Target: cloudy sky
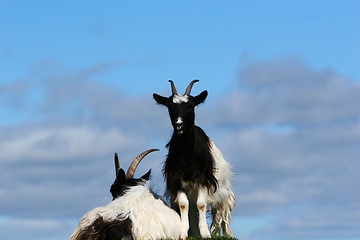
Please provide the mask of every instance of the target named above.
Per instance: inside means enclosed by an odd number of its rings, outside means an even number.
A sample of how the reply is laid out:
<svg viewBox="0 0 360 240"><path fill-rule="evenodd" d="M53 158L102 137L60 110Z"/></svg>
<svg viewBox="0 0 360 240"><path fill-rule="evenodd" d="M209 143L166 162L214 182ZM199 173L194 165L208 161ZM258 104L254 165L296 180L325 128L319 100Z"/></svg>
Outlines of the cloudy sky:
<svg viewBox="0 0 360 240"><path fill-rule="evenodd" d="M139 153L150 148L161 148L160 152L152 153L142 162L137 171L138 176L152 167L152 184L155 191L163 195L164 187L161 170L167 151L165 146L172 132L167 110L156 104L152 97L154 92L167 96L171 93L168 80L172 79L181 93L192 79L201 79L193 88L194 95L206 89L209 93L207 101L196 109L196 121L216 143L233 167L233 187L237 200L232 227L237 237L244 240L321 239L329 240L346 239L351 240L360 239L360 107L360 58L360 1L199 1L59 1L7 1L1 3L0 19L0 231L3 239L56 240L68 238L83 214L95 207L104 205L111 201L109 189L114 179L113 153L117 152L124 167Z"/></svg>

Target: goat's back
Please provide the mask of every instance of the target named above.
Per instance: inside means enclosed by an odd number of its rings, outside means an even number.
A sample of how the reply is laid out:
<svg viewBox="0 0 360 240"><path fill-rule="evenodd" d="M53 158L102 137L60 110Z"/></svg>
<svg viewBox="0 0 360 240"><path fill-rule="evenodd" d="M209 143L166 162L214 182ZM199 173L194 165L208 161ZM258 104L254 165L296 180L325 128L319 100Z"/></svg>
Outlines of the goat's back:
<svg viewBox="0 0 360 240"><path fill-rule="evenodd" d="M86 230L89 226L93 226L100 218L105 222L110 223L120 221L126 221L131 222L131 227L132 237L135 239L177 239L180 235L179 229L180 219L177 213L165 204L162 200L155 198L147 183L146 183L131 187L130 187L123 196L117 198L106 206L93 209L84 215L79 224L70 238L70 240L77 240L80 233Z"/></svg>

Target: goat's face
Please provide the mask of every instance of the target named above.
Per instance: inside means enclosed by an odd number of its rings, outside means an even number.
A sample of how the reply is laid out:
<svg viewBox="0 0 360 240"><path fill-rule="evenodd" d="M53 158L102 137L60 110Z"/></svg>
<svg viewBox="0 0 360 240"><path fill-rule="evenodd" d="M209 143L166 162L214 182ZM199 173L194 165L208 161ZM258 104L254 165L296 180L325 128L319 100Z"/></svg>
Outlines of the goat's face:
<svg viewBox="0 0 360 240"><path fill-rule="evenodd" d="M178 134L184 134L189 130L191 126L194 126L195 114L194 110L197 105L205 101L208 94L206 90L196 96L190 96L190 91L187 90L184 95L178 94L173 89L173 95L169 97L164 97L154 93L153 96L156 102L167 107L170 115L171 123L174 129L174 132ZM190 84L192 85L194 81ZM172 85L173 87L173 83L171 81Z"/></svg>

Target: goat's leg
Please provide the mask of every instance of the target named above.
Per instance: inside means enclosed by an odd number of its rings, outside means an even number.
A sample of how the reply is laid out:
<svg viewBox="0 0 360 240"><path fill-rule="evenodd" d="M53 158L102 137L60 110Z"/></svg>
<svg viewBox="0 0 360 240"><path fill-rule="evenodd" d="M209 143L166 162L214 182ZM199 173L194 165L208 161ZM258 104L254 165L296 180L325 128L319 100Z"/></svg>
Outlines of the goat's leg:
<svg viewBox="0 0 360 240"><path fill-rule="evenodd" d="M233 208L235 204L235 198L234 194L230 191L229 197L222 202L221 205L216 205L212 210L213 219L211 227L211 233L214 235L220 235L222 230L223 235L229 236L233 236L233 233L230 227L230 221L232 221L231 216L231 211Z"/></svg>
<svg viewBox="0 0 360 240"><path fill-rule="evenodd" d="M231 214L231 212L235 204L235 196L232 191L230 191L230 195L226 202L226 203L223 208L224 212L222 215L223 217L222 228L223 234L229 236L233 236L233 233L230 227L230 221L232 221Z"/></svg>
<svg viewBox="0 0 360 240"><path fill-rule="evenodd" d="M223 235L229 236L233 236L233 233L230 227L231 215L231 210L230 210L227 205L223 213L223 219L221 223Z"/></svg>
<svg viewBox="0 0 360 240"><path fill-rule="evenodd" d="M221 228L222 230L221 223L221 218L220 214L219 214L217 209L212 209L212 223L210 228L211 230L211 234L214 235L221 235Z"/></svg>
<svg viewBox="0 0 360 240"><path fill-rule="evenodd" d="M200 234L202 238L210 238L211 236L208 227L206 219L206 201L208 197L208 192L206 188L200 186L198 194L197 205L199 217L199 226Z"/></svg>
<svg viewBox="0 0 360 240"><path fill-rule="evenodd" d="M180 238L182 239L186 239L188 235L189 225L188 213L189 211L189 202L187 197L185 193L181 191L180 190L177 194L177 196L176 200L178 203L180 210L180 218L181 216L180 222L181 226L180 227Z"/></svg>

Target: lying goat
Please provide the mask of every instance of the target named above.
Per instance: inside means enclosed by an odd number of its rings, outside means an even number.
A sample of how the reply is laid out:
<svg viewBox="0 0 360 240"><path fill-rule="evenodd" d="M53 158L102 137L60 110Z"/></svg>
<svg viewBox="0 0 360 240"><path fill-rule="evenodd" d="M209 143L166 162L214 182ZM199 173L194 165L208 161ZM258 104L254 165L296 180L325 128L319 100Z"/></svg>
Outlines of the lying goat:
<svg viewBox="0 0 360 240"><path fill-rule="evenodd" d="M178 214L153 194L149 187L148 180L150 176L151 170L150 170L138 180L133 178L135 170L140 161L149 153L159 149L151 149L137 156L130 166L126 175L124 171L121 167L116 153L115 158L116 178L110 190L114 200L106 206L96 208L84 215L69 240L107 240L136 239L178 239L180 235L179 224L180 226L180 218Z"/></svg>
<svg viewBox="0 0 360 240"><path fill-rule="evenodd" d="M157 94L152 94L156 102L167 107L174 130L171 140L167 145L169 152L163 170L167 185L167 191L170 195L173 206L178 205L181 217L181 238L185 238L189 235L200 235L203 237L210 237L210 233L206 221L206 210L209 205L213 216L211 228L211 234L221 235L221 229L224 235L233 235L229 225L231 218L231 211L235 204L235 197L231 189L231 185L230 181L232 174L230 170L231 166L223 157L221 153L212 141L201 128L195 125L195 115L194 111L195 107L206 99L208 93L205 91L194 97L190 95L193 84L199 80L192 81L187 88L184 95L178 94L173 82L169 79L172 89L172 95L169 97L164 97Z"/></svg>

